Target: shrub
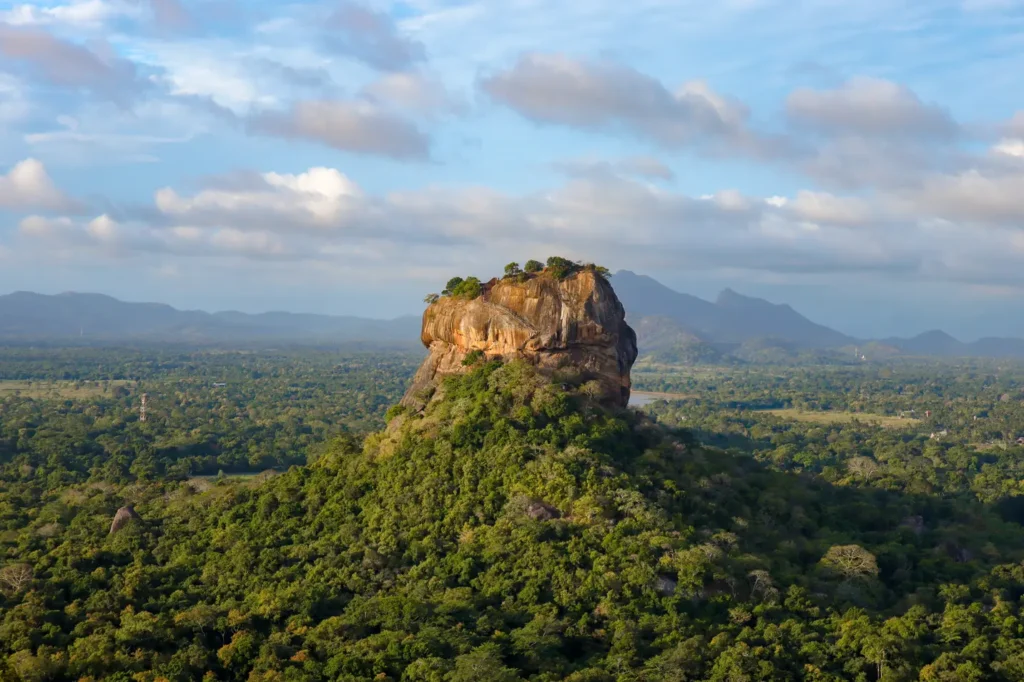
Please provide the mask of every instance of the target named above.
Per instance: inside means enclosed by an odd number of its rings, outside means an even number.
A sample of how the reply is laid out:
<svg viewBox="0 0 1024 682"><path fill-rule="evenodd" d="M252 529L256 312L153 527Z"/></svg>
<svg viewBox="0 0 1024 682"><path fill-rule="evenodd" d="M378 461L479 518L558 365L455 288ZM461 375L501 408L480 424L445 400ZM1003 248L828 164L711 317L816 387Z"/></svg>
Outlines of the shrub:
<svg viewBox="0 0 1024 682"><path fill-rule="evenodd" d="M561 257L553 256L547 259L547 269L554 277L560 280L564 279L579 270L580 266L572 261Z"/></svg>
<svg viewBox="0 0 1024 682"><path fill-rule="evenodd" d="M544 265L539 261L531 259L527 261L524 267L524 271L531 274L540 272L544 269Z"/></svg>
<svg viewBox="0 0 1024 682"><path fill-rule="evenodd" d="M469 366L474 365L478 363L484 359L484 355L483 351L479 350L473 350L468 353L462 362L463 366Z"/></svg>
<svg viewBox="0 0 1024 682"><path fill-rule="evenodd" d="M482 286L479 279L471 276L462 281L459 277L460 281L451 291L450 295L454 297L463 298L471 300L479 297L482 293Z"/></svg>
<svg viewBox="0 0 1024 682"><path fill-rule="evenodd" d="M462 284L464 280L460 277L452 277L448 282L442 292L442 295L454 295L455 290Z"/></svg>

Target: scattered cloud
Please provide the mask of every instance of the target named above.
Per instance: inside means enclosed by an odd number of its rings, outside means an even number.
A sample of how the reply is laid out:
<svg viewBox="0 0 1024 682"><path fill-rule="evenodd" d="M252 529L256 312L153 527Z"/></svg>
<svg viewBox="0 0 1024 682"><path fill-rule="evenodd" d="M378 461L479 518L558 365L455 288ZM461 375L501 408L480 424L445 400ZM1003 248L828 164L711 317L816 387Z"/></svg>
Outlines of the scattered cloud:
<svg viewBox="0 0 1024 682"><path fill-rule="evenodd" d="M280 223L294 228L309 227L328 229L342 225L361 208L362 191L355 183L335 169L319 167L298 175L270 173L243 176L221 186L204 190L191 197L183 197L171 188L160 189L155 196L156 209L171 219L193 225L253 224L259 225Z"/></svg>
<svg viewBox="0 0 1024 682"><path fill-rule="evenodd" d="M160 29L171 31L184 31L195 27L195 21L192 15L179 0L149 0L154 22Z"/></svg>
<svg viewBox="0 0 1024 682"><path fill-rule="evenodd" d="M1001 225L1008 227L1019 227L1024 221L1024 168L1017 172L997 175L986 174L976 169L953 175L935 175L927 179L920 188L898 195L906 211L913 215L938 218L955 223Z"/></svg>
<svg viewBox="0 0 1024 682"><path fill-rule="evenodd" d="M655 157L637 156L613 160L591 159L575 159L556 163L553 167L571 177L600 177L612 175L628 176L658 180L670 181L675 179L675 175L671 168Z"/></svg>
<svg viewBox="0 0 1024 682"><path fill-rule="evenodd" d="M26 90L24 86L18 79L6 74L0 74L0 124L12 125L21 121L27 117L32 109L31 104L26 95Z"/></svg>
<svg viewBox="0 0 1024 682"><path fill-rule="evenodd" d="M24 141L39 153L68 165L91 165L129 163L152 163L160 161L153 151L162 146L186 143L194 137L191 133L178 136L168 136L107 130L91 130L82 127L77 119L64 116L58 119L59 129L24 134Z"/></svg>
<svg viewBox="0 0 1024 682"><path fill-rule="evenodd" d="M319 142L338 149L355 153L388 157L399 160L425 159L429 156L430 140L412 122L366 101L353 100L303 101L295 103L289 111L258 114L249 121L250 131L268 135Z"/></svg>
<svg viewBox="0 0 1024 682"><path fill-rule="evenodd" d="M856 77L833 90L797 89L786 100L787 115L796 124L831 134L850 134L863 136L952 138L958 134L960 128L945 110L937 106L923 103L909 88L893 82L876 78Z"/></svg>
<svg viewBox="0 0 1024 682"><path fill-rule="evenodd" d="M136 8L126 3L106 0L79 0L66 4L46 7L35 4L20 4L0 13L0 20L12 26L30 26L61 25L79 28L99 28L112 19L124 16L136 16L138 12Z"/></svg>
<svg viewBox="0 0 1024 682"><path fill-rule="evenodd" d="M400 34L391 16L356 3L343 0L340 7L329 16L325 23L324 41L328 48L335 52L360 61L373 68L386 71L403 71L426 58L425 47L420 43Z"/></svg>
<svg viewBox="0 0 1024 682"><path fill-rule="evenodd" d="M41 210L57 212L67 212L76 211L81 208L79 204L69 198L56 187L42 163L35 159L30 158L17 163L4 175L0 175L0 209L20 211L31 210Z"/></svg>
<svg viewBox="0 0 1024 682"><path fill-rule="evenodd" d="M168 188L158 191L149 211L128 211L115 220L110 213L88 221L32 216L22 221L19 234L37 244L58 243L113 257L144 253L191 257L225 256L253 260L295 260L329 265L358 258L397 273L419 266L425 253L443 263L453 258L499 259L510 250L543 253L553 249L578 257L643 269L666 260L694 272L718 270L804 277L862 273L932 281L956 281L977 285L1024 284L1017 262L1024 253L1024 238L1006 223L981 229L940 217L954 208L975 219L989 211L1000 220L1020 213L1020 207L977 205L966 209L953 200L926 213L919 204L912 210L896 196L854 197L804 190L791 197L754 197L732 189L697 198L615 173L571 174L565 183L541 192L514 195L476 186L435 187L372 195L338 169L319 167L297 174L238 174L222 178L191 194ZM967 197L985 193L970 185L957 194L939 187L941 196ZM903 202L935 200L932 195L901 198Z"/></svg>
<svg viewBox="0 0 1024 682"><path fill-rule="evenodd" d="M610 61L582 60L559 54L523 54L510 69L485 77L479 85L493 99L535 122L606 132L625 132L670 148L693 147L758 155L782 153L783 141L761 138L746 128L750 111L739 101L716 93L701 81L688 82L673 93L657 80L630 67Z"/></svg>
<svg viewBox="0 0 1024 682"><path fill-rule="evenodd" d="M837 225L853 226L869 224L874 217L874 213L869 203L864 199L849 197L842 197L827 193L803 190L798 193L794 200L785 203L788 208L799 220L815 223L827 223Z"/></svg>
<svg viewBox="0 0 1024 682"><path fill-rule="evenodd" d="M34 28L23 28L0 22L0 57L26 66L32 73L51 85L64 88L84 90L123 105L132 100L146 85L133 63L118 56L108 49L102 53L71 42L64 41L45 31Z"/></svg>
<svg viewBox="0 0 1024 682"><path fill-rule="evenodd" d="M366 99L401 110L427 115L455 111L460 108L454 101L440 80L418 72L394 72L385 74L367 85L361 92Z"/></svg>

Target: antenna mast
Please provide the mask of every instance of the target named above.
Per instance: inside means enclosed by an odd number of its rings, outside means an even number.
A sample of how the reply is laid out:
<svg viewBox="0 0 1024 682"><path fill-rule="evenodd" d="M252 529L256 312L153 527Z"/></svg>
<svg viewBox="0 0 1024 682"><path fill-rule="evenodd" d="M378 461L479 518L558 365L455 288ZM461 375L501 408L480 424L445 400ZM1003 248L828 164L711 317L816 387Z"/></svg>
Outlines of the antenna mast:
<svg viewBox="0 0 1024 682"><path fill-rule="evenodd" d="M144 393L141 396L141 403L139 411L139 422L146 422L147 418L147 402L148 394Z"/></svg>

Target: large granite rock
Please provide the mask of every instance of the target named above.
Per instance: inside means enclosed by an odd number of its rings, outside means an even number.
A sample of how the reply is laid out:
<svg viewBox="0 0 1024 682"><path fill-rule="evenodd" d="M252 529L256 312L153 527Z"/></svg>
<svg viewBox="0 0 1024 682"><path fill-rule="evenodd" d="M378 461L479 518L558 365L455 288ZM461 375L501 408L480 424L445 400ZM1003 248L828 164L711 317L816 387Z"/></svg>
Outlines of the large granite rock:
<svg viewBox="0 0 1024 682"><path fill-rule="evenodd" d="M431 353L418 371L401 404L417 409L423 406L430 389L444 376L466 372L473 368L463 363L469 354L477 350L483 359L523 360L543 371L568 370L601 383L605 403L626 406L630 393L630 370L637 356L636 334L626 323L624 310L608 281L592 270L583 270L560 280L545 271L522 281L516 279L494 280L484 285L482 295L472 300L456 297L445 297L430 305L423 315L421 340Z"/></svg>

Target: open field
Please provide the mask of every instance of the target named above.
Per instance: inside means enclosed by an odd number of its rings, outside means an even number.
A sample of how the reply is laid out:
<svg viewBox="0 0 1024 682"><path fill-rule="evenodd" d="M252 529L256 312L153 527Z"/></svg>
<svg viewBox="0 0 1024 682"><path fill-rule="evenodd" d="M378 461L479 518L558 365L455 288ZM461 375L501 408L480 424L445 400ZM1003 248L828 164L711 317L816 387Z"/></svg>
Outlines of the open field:
<svg viewBox="0 0 1024 682"><path fill-rule="evenodd" d="M911 418L880 415L842 411L810 411L791 408L780 409L762 410L784 419L812 423L830 424L843 423L850 423L856 421L867 423L876 423L887 428L896 428L910 426L919 423L919 420Z"/></svg>
<svg viewBox="0 0 1024 682"><path fill-rule="evenodd" d="M99 396L104 394L104 382L42 381L0 380L0 399L16 394L26 398L41 399L51 398L62 399L85 399ZM129 381L110 381L108 391L115 386L129 384Z"/></svg>

